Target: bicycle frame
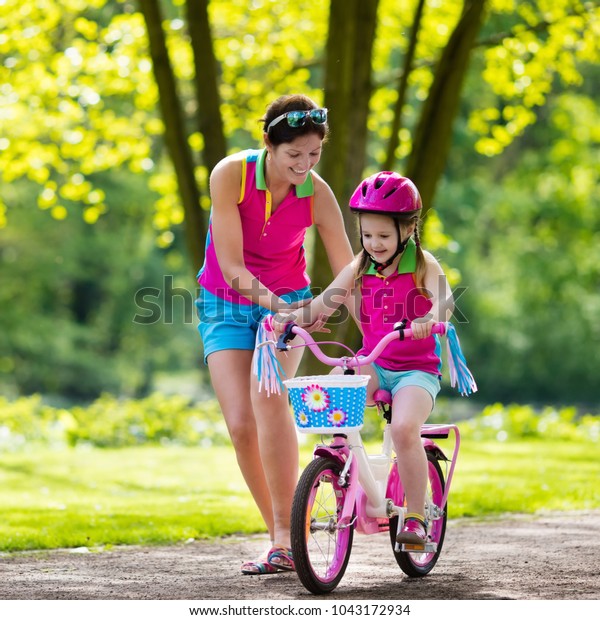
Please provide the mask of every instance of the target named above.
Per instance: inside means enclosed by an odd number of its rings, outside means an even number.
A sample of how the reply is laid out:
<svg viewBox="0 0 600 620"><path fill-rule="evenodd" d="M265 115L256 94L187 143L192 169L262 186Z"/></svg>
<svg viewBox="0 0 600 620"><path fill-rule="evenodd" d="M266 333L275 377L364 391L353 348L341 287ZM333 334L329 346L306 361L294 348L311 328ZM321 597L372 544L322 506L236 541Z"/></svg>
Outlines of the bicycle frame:
<svg viewBox="0 0 600 620"><path fill-rule="evenodd" d="M315 457L327 456L339 462L343 469L340 475L341 485L348 487L348 496L338 523L343 527L354 523L354 507L357 506L356 515L356 524L357 530L366 534L381 531L377 519L386 518L400 513L401 507L393 505L386 497L386 487L389 470L391 463L391 441L387 453L378 456L383 456L387 465L380 469L383 475L376 476L358 431L350 431L344 434L336 434L332 445L318 445L313 452ZM365 501L360 502L363 496Z"/></svg>
<svg viewBox="0 0 600 620"><path fill-rule="evenodd" d="M334 435L336 441L330 445L318 444L313 452L314 457L328 456L338 461L343 468L342 475L346 478L344 482L349 489L349 495L340 519L340 524L351 524L354 507L356 504L356 523L357 531L367 534L383 531L379 519L388 519L393 516L404 516L404 507L395 505L386 495L386 485L390 467L392 463L392 453L393 449L388 424L384 429L383 451L377 455L367 455L360 432L354 431ZM446 505L460 446L460 433L458 427L452 424L439 424L431 425L425 424L422 428L424 450L431 450L450 462L444 493L440 508ZM435 435L441 438L447 438L451 430L454 434L454 447L452 457L447 459L443 452L429 435ZM380 475L375 474L372 460L383 456L383 467L380 466Z"/></svg>

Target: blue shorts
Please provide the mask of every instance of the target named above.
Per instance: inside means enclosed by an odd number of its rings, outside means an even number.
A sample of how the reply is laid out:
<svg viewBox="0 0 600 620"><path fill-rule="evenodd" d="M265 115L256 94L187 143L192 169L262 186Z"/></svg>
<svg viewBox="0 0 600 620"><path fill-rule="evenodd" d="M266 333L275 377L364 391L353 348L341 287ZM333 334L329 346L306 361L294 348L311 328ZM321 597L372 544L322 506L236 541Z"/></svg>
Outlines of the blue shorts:
<svg viewBox="0 0 600 620"><path fill-rule="evenodd" d="M410 371L395 371L386 369L374 363L372 365L376 372L379 382L379 387L390 392L393 398L401 388L409 386L417 386L426 390L430 395L433 401L432 406L435 404L436 397L441 388L441 380L439 376L434 374L418 370Z"/></svg>
<svg viewBox="0 0 600 620"><path fill-rule="evenodd" d="M273 313L269 310L256 304L241 305L229 302L201 288L199 297L195 303L200 322L198 328L204 345L204 363L210 354L217 351L234 349L241 350L254 350L256 334L259 325L266 316ZM313 297L309 287L305 287L299 290L278 296L289 303Z"/></svg>

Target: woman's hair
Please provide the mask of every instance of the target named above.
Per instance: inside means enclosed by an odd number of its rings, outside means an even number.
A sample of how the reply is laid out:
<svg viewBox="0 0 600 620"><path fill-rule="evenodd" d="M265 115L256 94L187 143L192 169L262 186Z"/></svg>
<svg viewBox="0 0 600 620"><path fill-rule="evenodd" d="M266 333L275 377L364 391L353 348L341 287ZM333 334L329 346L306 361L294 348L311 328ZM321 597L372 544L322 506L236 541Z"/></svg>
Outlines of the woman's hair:
<svg viewBox="0 0 600 620"><path fill-rule="evenodd" d="M299 94L280 96L268 106L265 116L259 121L263 123L263 131L268 134L269 141L275 146L285 143L291 142L298 137L313 133L318 135L322 141L326 139L328 132L328 124L318 124L314 123L308 117L302 126L295 128L291 127L284 120L276 124L269 131L267 129L270 123L276 118L284 113L296 110L306 110L319 109L319 106L311 99L305 95Z"/></svg>
<svg viewBox="0 0 600 620"><path fill-rule="evenodd" d="M413 236L416 246L416 265L415 280L417 288L423 289L425 276L427 267L425 257L421 247L419 234L420 218L420 210L395 215L381 214L391 218L397 225L400 231L414 223L415 225ZM363 247L356 262L355 275L355 279L358 280L364 275L370 266L371 260L369 255ZM359 226L361 214L358 214L359 220Z"/></svg>

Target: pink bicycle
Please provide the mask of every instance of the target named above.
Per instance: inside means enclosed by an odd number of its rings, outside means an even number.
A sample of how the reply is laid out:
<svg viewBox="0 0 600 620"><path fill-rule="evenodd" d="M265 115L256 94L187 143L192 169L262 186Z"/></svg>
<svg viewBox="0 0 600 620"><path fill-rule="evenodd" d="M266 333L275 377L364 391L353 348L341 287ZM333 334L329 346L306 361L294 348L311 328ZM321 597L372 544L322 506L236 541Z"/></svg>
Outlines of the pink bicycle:
<svg viewBox="0 0 600 620"><path fill-rule="evenodd" d="M391 416L391 394L382 390L376 391L374 397L377 408L386 421L381 450L376 454L367 454L361 437L369 376L354 374L355 370L375 360L387 344L396 338L411 338L410 330L399 329L384 337L369 357L359 358L355 356L335 358L325 355L311 336L303 329L291 323L277 343L278 350L290 350L289 342L296 334L304 338L304 343L296 346L308 346L318 359L328 365L343 368L345 374L301 377L285 381L299 432L332 435L331 441L316 445L312 460L302 473L294 495L291 520L291 542L297 573L304 586L313 594L329 593L339 584L346 570L352 547L354 530L365 535L388 531L395 559L403 572L412 577L423 577L433 569L442 551L447 519L447 499L460 445L459 429L453 424L424 424L420 433L428 461L428 485L426 505L427 541L424 545L398 545L395 540L406 513L403 486L396 467L389 427ZM454 438L453 456L449 459L435 441L448 438L452 431ZM434 333L444 334L450 324L440 323L434 326Z"/></svg>

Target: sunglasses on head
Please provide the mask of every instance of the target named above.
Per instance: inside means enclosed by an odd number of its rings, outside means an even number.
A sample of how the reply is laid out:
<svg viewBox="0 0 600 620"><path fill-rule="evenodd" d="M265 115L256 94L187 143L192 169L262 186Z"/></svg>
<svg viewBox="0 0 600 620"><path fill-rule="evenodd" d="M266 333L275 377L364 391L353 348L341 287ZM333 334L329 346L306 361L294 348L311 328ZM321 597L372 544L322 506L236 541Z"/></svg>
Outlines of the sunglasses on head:
<svg viewBox="0 0 600 620"><path fill-rule="evenodd" d="M289 111L275 118L267 127L267 132L278 123L284 119L287 119L288 126L295 128L301 127L306 124L306 119L309 118L314 123L318 125L326 124L327 120L327 108L319 108L321 109L301 110Z"/></svg>

